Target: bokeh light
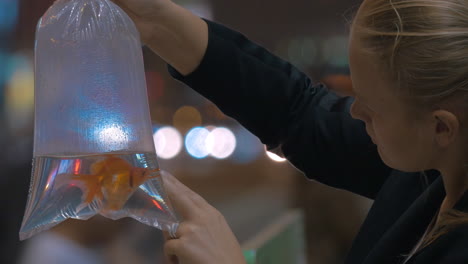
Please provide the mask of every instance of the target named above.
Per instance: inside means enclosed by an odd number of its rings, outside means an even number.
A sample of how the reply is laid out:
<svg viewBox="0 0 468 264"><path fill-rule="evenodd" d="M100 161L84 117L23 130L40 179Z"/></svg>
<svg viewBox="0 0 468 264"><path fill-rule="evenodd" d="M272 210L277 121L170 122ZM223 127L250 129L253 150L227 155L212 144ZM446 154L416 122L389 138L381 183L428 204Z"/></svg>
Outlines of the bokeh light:
<svg viewBox="0 0 468 264"><path fill-rule="evenodd" d="M236 138L232 131L227 128L219 127L212 130L209 135L207 139L207 145L210 150L210 155L218 159L224 159L230 156L234 151L236 147Z"/></svg>
<svg viewBox="0 0 468 264"><path fill-rule="evenodd" d="M157 155L161 158L166 159L171 159L178 155L182 147L182 137L178 130L173 127L167 126L159 129L155 132L153 136Z"/></svg>
<svg viewBox="0 0 468 264"><path fill-rule="evenodd" d="M283 158L276 154L267 150L266 151L266 147L265 150L268 157L272 160L276 162L285 162L286 160L287 159Z"/></svg>
<svg viewBox="0 0 468 264"><path fill-rule="evenodd" d="M173 123L174 127L178 129L183 134L190 130L191 128L201 126L202 120L202 118L200 112L195 108L191 106L183 106L178 109L175 113L173 117Z"/></svg>
<svg viewBox="0 0 468 264"><path fill-rule="evenodd" d="M152 71L146 71L145 74L147 86L148 96L150 103L154 103L163 96L164 96L165 86L164 78L160 72Z"/></svg>
<svg viewBox="0 0 468 264"><path fill-rule="evenodd" d="M317 63L318 51L318 44L313 38L309 37L303 37L299 38L292 39L289 43L287 52L288 58L291 62L299 67L304 67L312 65Z"/></svg>
<svg viewBox="0 0 468 264"><path fill-rule="evenodd" d="M349 65L348 54L348 37L344 35L336 35L326 40L323 46L323 50L324 60L333 66L340 67L346 67Z"/></svg>
<svg viewBox="0 0 468 264"><path fill-rule="evenodd" d="M18 8L19 2L20 1L14 0L4 0L0 1L0 32L8 32L13 30L15 25L16 25L19 12Z"/></svg>
<svg viewBox="0 0 468 264"><path fill-rule="evenodd" d="M32 61L28 56L21 54L16 54L10 58L10 65L8 70L11 74L7 83L5 91L5 108L8 120L9 127L14 130L29 126L32 122L32 118L34 106L34 75Z"/></svg>
<svg viewBox="0 0 468 264"><path fill-rule="evenodd" d="M209 130L203 127L193 127L187 134L185 138L185 146L187 151L191 156L195 158L200 159L207 157L211 152L208 140L210 134Z"/></svg>

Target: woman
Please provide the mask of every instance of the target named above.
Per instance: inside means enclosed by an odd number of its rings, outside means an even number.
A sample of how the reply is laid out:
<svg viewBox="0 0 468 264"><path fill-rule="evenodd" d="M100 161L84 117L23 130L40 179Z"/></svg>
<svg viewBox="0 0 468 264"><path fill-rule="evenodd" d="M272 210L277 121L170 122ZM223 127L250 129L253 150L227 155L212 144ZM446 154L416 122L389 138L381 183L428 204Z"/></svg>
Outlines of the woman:
<svg viewBox="0 0 468 264"><path fill-rule="evenodd" d="M313 83L302 73L286 62L276 57L238 33L218 24L199 18L168 0L116 0L134 19L146 44L170 64L170 73L215 103L224 112L237 120L255 134L272 150L281 153L308 177L337 188L341 188L374 199L374 203L352 247L346 263L468 263L468 177L465 164L468 160L468 138L466 110L468 95L468 0L364 0L353 22L350 39L350 67L355 97L340 97L330 92L322 85ZM244 263L239 245L220 214L201 198L169 176L166 180L169 194L184 219L176 234L177 238L166 241L165 251L183 263ZM197 214L193 207L205 213Z"/></svg>

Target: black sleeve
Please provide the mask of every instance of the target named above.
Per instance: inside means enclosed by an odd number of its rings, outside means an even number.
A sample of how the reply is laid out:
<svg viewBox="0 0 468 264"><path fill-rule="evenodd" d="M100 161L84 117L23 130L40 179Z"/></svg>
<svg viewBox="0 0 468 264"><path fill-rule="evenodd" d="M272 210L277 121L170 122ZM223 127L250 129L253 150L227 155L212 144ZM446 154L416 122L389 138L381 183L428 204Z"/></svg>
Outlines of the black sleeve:
<svg viewBox="0 0 468 264"><path fill-rule="evenodd" d="M183 76L169 65L169 71L173 77L183 82L217 105L225 114L235 119L260 139L270 149L279 149L288 160L308 177L337 188L345 189L370 198L374 198L390 172L390 168L386 167L379 157L375 147L367 136L363 122L351 118L349 111L352 101L350 97L341 98L328 90L323 85L313 84L307 76L285 61L273 55L265 49L254 43L241 34L222 25L207 21L209 28L209 38L207 51L199 67L191 74Z"/></svg>

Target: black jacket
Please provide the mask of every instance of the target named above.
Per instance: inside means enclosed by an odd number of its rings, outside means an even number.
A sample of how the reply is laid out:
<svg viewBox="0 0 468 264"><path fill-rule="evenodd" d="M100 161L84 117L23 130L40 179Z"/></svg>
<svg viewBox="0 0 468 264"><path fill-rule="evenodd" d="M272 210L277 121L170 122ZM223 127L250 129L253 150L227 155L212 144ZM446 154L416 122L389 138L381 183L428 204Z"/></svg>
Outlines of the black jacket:
<svg viewBox="0 0 468 264"><path fill-rule="evenodd" d="M280 149L286 158L309 178L314 179L330 186L343 189L374 199L374 203L354 242L345 263L401 263L420 238L438 209L445 195L442 179L435 171L428 172L427 180L418 173L407 173L394 170L386 166L381 160L375 147L365 131L364 123L351 117L349 111L353 98L349 97L339 97L320 84L315 84L304 74L291 65L252 42L239 33L218 24L208 21L209 29L209 37L208 48L201 64L194 72L185 77L169 66L170 73L177 79L185 83L213 102L226 114L234 118L258 137L271 149ZM415 255L409 263L468 263L468 225L462 225L455 228ZM464 196L455 207L460 210L468 212L468 194Z"/></svg>

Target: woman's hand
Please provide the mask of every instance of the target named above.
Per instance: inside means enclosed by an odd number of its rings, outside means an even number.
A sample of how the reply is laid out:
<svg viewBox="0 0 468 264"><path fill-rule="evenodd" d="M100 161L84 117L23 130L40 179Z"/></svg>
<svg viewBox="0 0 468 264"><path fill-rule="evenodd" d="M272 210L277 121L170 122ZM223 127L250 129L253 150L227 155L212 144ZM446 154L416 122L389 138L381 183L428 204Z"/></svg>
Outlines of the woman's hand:
<svg viewBox="0 0 468 264"><path fill-rule="evenodd" d="M168 6L173 4L171 0L111 0L125 11L132 19L136 25L141 35L143 43L147 43L150 41L152 32L157 21L158 14L162 13Z"/></svg>
<svg viewBox="0 0 468 264"><path fill-rule="evenodd" d="M194 71L202 61L208 45L208 27L206 23L188 10L174 3L170 0L111 0L121 7L132 19L136 25L140 33L142 41L164 60L178 70L181 74L186 75Z"/></svg>
<svg viewBox="0 0 468 264"><path fill-rule="evenodd" d="M179 213L183 219L178 228L175 239L167 238L164 249L166 254L170 257L172 263L193 264L244 264L245 262L240 246L238 242L221 213L211 206L201 197L182 184L173 176L167 173L163 173L164 186L174 207Z"/></svg>

